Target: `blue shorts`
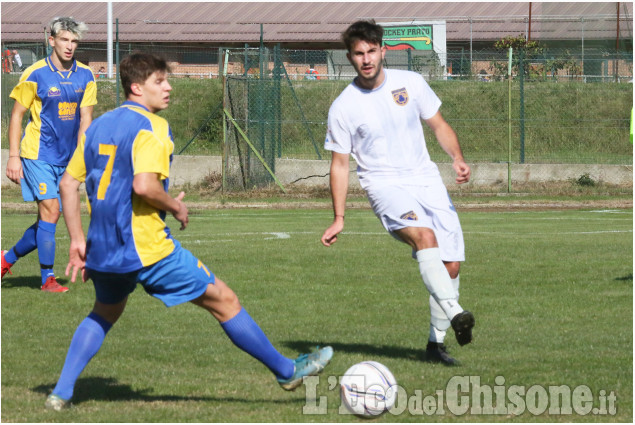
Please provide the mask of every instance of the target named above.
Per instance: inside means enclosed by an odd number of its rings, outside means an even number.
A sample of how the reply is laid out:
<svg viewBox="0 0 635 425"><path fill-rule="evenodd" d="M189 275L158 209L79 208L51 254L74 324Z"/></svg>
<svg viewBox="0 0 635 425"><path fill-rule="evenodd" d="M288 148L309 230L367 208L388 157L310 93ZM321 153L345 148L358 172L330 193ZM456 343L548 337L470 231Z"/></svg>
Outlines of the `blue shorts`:
<svg viewBox="0 0 635 425"><path fill-rule="evenodd" d="M28 202L33 201L51 199L57 198L61 205L59 193L59 184L66 167L60 166L52 165L40 160L34 160L21 158L22 166L24 177L21 181L21 186L23 199Z"/></svg>
<svg viewBox="0 0 635 425"><path fill-rule="evenodd" d="M125 273L107 273L94 270L88 270L89 277L93 280L96 293L96 299L103 304L116 304L122 301L135 290L137 283L141 284L147 293L159 299L168 307L191 301L201 296L206 291L208 284L215 282L215 275L201 262L175 240L176 247L173 252L165 258L154 264L133 272Z"/></svg>

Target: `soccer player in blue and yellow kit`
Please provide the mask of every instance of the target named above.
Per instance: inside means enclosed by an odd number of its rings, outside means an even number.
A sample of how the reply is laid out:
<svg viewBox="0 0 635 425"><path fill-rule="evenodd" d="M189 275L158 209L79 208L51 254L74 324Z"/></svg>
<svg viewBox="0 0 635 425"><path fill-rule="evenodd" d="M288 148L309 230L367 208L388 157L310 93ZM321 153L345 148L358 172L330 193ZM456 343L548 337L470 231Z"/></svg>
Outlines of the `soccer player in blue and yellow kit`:
<svg viewBox="0 0 635 425"><path fill-rule="evenodd" d="M51 292L64 292L68 290L56 281L53 269L55 254L55 231L60 215L59 182L81 136L92 122L93 107L96 103L96 83L90 68L74 59L75 50L86 26L72 18L58 17L51 21L49 43L53 50L50 56L35 63L25 71L10 95L15 101L9 125L9 156L6 173L9 179L21 185L24 201L36 201L38 206L38 217L36 222L25 231L21 239L11 249L2 252L2 277L8 272L18 259L37 249L41 271L41 290ZM30 110L30 119L22 136L22 118Z"/></svg>
<svg viewBox="0 0 635 425"><path fill-rule="evenodd" d="M78 327L72 339L60 378L45 404L48 409L60 410L69 405L77 378L93 356L98 352L108 331L124 311L128 297L140 282L146 292L159 299L168 307L187 302L200 306L212 314L235 345L262 362L273 372L282 388L291 390L301 385L303 377L320 373L332 357L332 347L326 347L292 360L278 353L260 328L241 305L235 293L208 268L173 237L164 220L168 211L181 223L181 231L188 225L188 210L183 202L184 192L173 198L167 193L170 165L174 148L171 130L166 120L154 114L168 107L171 87L167 79L169 68L165 60L152 54L136 53L125 58L120 65L121 80L127 100L122 106L99 117L86 132L72 158L62 179L60 190L65 219L71 240L67 275L72 271L72 282L80 269L84 280L91 278L95 288L96 300L92 311ZM81 181L85 183L91 214L87 237L85 241L80 216L80 197L78 191Z"/></svg>

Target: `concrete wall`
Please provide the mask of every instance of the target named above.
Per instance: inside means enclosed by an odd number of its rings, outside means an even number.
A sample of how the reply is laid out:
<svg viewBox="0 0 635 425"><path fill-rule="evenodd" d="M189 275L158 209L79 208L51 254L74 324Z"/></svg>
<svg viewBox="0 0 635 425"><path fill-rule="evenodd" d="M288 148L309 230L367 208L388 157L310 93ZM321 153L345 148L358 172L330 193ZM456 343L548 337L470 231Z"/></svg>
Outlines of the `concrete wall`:
<svg viewBox="0 0 635 425"><path fill-rule="evenodd" d="M594 181L620 185L633 184L633 167L629 165L572 164L512 164L512 183L533 183L575 180L587 173ZM329 160L309 160L281 159L276 162L276 176L284 186L328 186ZM221 173L222 169L221 156L188 156L180 155L174 157L171 173L171 184L178 186L188 183L196 183L212 173ZM472 171L471 185L480 186L488 186L506 184L508 173L507 163L471 163ZM455 174L450 163L438 164L443 178L450 190L457 187L454 183ZM6 176L6 164L8 157L8 150L1 150L1 185L12 184ZM356 166L352 160L351 165L350 186L354 188L360 186L355 172Z"/></svg>
<svg viewBox="0 0 635 425"><path fill-rule="evenodd" d="M537 183L544 182L576 180L584 174L588 174L595 181L613 184L631 184L633 180L633 167L621 165L577 164L512 164L512 171L511 175L512 183ZM296 185L328 185L329 161L325 160L300 160L282 159L276 163L276 175L283 185L292 183ZM506 183L508 178L508 165L504 163L475 163L470 165L472 169L471 185L480 186L490 186ZM440 163L438 166L444 181L450 190L459 186L454 183L456 175L450 163ZM355 173L351 173L350 183L351 187L359 187L359 182ZM351 172L356 169L355 163L351 161ZM299 179L307 176L315 176Z"/></svg>

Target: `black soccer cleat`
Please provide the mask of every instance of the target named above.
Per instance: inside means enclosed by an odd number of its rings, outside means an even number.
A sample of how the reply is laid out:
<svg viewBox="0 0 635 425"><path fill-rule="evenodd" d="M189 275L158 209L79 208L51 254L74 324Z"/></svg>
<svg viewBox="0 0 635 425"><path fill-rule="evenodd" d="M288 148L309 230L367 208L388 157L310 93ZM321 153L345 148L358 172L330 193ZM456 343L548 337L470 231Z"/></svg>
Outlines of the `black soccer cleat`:
<svg viewBox="0 0 635 425"><path fill-rule="evenodd" d="M455 333L456 338L458 343L462 346L467 344L472 341L472 329L475 324L475 320L474 315L470 312L465 310L453 317L451 321L451 325Z"/></svg>
<svg viewBox="0 0 635 425"><path fill-rule="evenodd" d="M443 343L428 341L426 349L426 357L428 361L441 363L447 366L457 366L460 364L457 360L450 356L445 347Z"/></svg>

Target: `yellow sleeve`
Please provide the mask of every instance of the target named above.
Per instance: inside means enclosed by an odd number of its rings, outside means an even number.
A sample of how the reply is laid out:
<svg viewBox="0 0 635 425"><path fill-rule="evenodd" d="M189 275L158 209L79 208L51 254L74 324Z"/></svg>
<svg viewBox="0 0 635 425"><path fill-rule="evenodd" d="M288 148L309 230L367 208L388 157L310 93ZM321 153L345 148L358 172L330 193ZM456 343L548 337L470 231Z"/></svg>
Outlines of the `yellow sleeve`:
<svg viewBox="0 0 635 425"><path fill-rule="evenodd" d="M32 81L21 80L11 92L10 97L14 99L23 106L29 110L35 100L37 96L37 84Z"/></svg>
<svg viewBox="0 0 635 425"><path fill-rule="evenodd" d="M95 81L91 81L87 83L80 107L80 108L90 106L97 104L97 87Z"/></svg>
<svg viewBox="0 0 635 425"><path fill-rule="evenodd" d="M80 140L80 142L73 155L66 169L66 170L72 177L81 182L84 182L86 177L86 169L85 165L84 156L85 134L83 134Z"/></svg>
<svg viewBox="0 0 635 425"><path fill-rule="evenodd" d="M168 143L159 139L154 133L148 130L141 130L138 134L133 143L133 160L134 174L145 173L156 173L160 175L161 179L165 179L169 177L169 162L171 151Z"/></svg>

